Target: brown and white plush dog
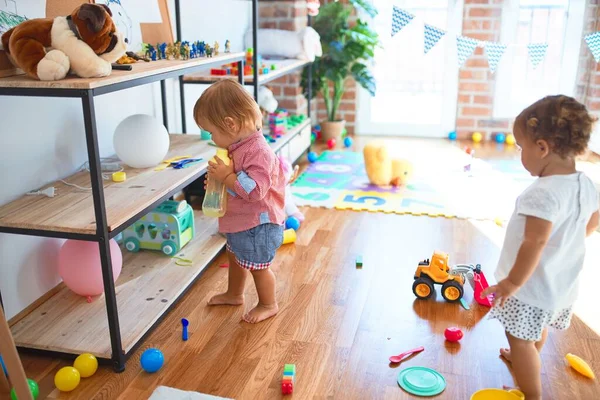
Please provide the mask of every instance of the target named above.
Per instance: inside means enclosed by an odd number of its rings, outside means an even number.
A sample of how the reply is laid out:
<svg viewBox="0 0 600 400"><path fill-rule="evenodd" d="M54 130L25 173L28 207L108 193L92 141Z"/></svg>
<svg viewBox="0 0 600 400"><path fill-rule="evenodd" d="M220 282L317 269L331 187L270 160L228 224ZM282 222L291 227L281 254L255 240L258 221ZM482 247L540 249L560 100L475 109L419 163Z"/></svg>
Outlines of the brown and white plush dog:
<svg viewBox="0 0 600 400"><path fill-rule="evenodd" d="M62 80L70 70L75 74L84 78L109 76L112 69L111 64L120 58L126 51L126 39L116 30L110 9L106 5L83 4L66 17L57 17L53 19L34 19L25 21L3 34L1 39L3 47L11 58L13 63L33 78L47 81Z"/></svg>

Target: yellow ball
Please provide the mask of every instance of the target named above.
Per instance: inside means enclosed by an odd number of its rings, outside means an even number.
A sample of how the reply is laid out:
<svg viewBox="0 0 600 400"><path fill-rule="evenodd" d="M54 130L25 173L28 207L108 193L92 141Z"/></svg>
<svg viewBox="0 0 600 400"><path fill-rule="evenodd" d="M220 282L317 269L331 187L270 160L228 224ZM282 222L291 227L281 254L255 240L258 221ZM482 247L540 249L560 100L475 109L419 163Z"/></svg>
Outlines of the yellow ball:
<svg viewBox="0 0 600 400"><path fill-rule="evenodd" d="M95 356L88 353L84 353L77 357L74 363L74 368L78 370L82 378L86 378L92 376L97 371L98 367L98 362Z"/></svg>
<svg viewBox="0 0 600 400"><path fill-rule="evenodd" d="M515 138L513 134L508 134L506 138L505 143L509 145L514 145L516 142Z"/></svg>
<svg viewBox="0 0 600 400"><path fill-rule="evenodd" d="M479 132L475 132L472 134L472 138L473 142L478 143L482 141L483 137L483 135Z"/></svg>
<svg viewBox="0 0 600 400"><path fill-rule="evenodd" d="M56 374L54 380L55 385L60 391L65 392L69 392L75 389L79 385L80 381L80 374L78 370L73 367L62 367Z"/></svg>

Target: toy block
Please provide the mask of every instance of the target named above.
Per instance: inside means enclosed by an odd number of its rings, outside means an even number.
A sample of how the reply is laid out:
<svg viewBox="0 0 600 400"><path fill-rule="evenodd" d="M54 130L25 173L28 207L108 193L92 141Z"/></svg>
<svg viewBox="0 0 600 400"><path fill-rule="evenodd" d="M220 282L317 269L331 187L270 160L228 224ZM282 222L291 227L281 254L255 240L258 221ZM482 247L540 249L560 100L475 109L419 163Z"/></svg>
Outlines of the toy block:
<svg viewBox="0 0 600 400"><path fill-rule="evenodd" d="M284 375L282 379L282 382L287 382L294 383L295 380L293 376L288 375Z"/></svg>
<svg viewBox="0 0 600 400"><path fill-rule="evenodd" d="M294 377L295 375L296 374L292 371L284 371L283 375L285 379L285 377Z"/></svg>
<svg viewBox="0 0 600 400"><path fill-rule="evenodd" d="M291 372L295 374L296 371L295 364L285 364L284 367L284 372Z"/></svg>
<svg viewBox="0 0 600 400"><path fill-rule="evenodd" d="M283 382L281 386L282 394L285 395L292 394L293 392L293 384L291 383Z"/></svg>
<svg viewBox="0 0 600 400"><path fill-rule="evenodd" d="M360 255L356 257L356 268L362 268L363 264L363 259L362 255Z"/></svg>

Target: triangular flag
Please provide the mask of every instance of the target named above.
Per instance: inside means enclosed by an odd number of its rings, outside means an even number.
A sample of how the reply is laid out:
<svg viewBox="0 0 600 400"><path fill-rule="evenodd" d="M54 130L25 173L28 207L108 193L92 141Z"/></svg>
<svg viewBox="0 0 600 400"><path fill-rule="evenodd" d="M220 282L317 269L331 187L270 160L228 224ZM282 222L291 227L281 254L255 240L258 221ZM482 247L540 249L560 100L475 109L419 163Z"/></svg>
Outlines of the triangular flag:
<svg viewBox="0 0 600 400"><path fill-rule="evenodd" d="M403 10L396 6L393 6L392 25L392 29L391 36L394 36L414 19L414 15L411 14Z"/></svg>
<svg viewBox="0 0 600 400"><path fill-rule="evenodd" d="M505 51L507 46L503 44L494 42L485 42L484 46L488 61L488 64L492 73L494 73L501 58Z"/></svg>
<svg viewBox="0 0 600 400"><path fill-rule="evenodd" d="M430 25L426 24L424 26L424 53L427 54L439 41L445 34L446 32L440 29Z"/></svg>
<svg viewBox="0 0 600 400"><path fill-rule="evenodd" d="M463 66L465 62L473 53L475 49L479 44L478 40L467 37L461 36L457 36L457 54L458 64L459 68Z"/></svg>
<svg viewBox="0 0 600 400"><path fill-rule="evenodd" d="M600 32L596 32L585 36L585 40L597 63L600 62Z"/></svg>
<svg viewBox="0 0 600 400"><path fill-rule="evenodd" d="M540 63L545 57L548 46L548 43L531 43L527 45L529 57L532 63L533 69L536 69Z"/></svg>

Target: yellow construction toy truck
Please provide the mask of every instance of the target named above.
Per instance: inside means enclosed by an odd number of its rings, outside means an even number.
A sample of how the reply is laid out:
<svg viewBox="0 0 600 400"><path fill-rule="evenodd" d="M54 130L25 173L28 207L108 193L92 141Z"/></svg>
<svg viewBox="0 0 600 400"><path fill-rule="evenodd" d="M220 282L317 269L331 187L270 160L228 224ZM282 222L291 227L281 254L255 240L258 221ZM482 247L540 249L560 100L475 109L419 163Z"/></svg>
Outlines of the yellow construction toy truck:
<svg viewBox="0 0 600 400"><path fill-rule="evenodd" d="M434 284L442 285L441 292L444 299L449 302L458 302L462 298L464 291L463 287L465 282L465 278L464 274L458 273L452 273L449 263L449 257L446 253L435 251L431 259L427 259L420 262L414 275L413 292L418 299L428 299L434 294Z"/></svg>

